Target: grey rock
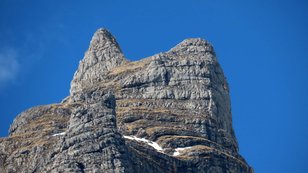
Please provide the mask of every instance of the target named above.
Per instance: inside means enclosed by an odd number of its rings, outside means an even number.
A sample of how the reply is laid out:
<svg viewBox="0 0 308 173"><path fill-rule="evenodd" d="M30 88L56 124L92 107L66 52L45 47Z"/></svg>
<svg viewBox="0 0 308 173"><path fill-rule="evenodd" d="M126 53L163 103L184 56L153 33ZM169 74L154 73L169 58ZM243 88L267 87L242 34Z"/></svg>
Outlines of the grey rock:
<svg viewBox="0 0 308 173"><path fill-rule="evenodd" d="M113 94L105 90L96 90L84 93L80 96L91 94L91 96L96 95L97 100L88 100L87 104L81 105L74 109L69 122L69 126L59 145L59 149L51 160L50 165L46 166L44 172L101 172L116 173L131 172L131 168L128 161L127 151L124 140L121 134L117 132L115 113L115 99Z"/></svg>
<svg viewBox="0 0 308 173"><path fill-rule="evenodd" d="M92 38L89 48L86 52L83 60L81 60L77 71L75 72L74 77L71 83L71 87L70 92L73 93L78 92L82 88L87 87L85 86L90 86L96 82L100 81L104 75L111 69L115 67L123 64L127 61L124 56L118 44L115 39L110 33L110 32L105 29L98 29Z"/></svg>
<svg viewBox="0 0 308 173"><path fill-rule="evenodd" d="M118 173L154 173L167 172L190 173L250 173L254 171L239 154L237 141L232 126L232 119L228 84L216 57L213 47L208 41L198 38L186 39L168 51L134 62L127 61L115 39L106 29L99 29L94 35L87 51L77 70L71 83L70 95L59 104L43 106L32 108L20 114L11 125L9 137L0 139L0 171L5 172L95 172Z"/></svg>

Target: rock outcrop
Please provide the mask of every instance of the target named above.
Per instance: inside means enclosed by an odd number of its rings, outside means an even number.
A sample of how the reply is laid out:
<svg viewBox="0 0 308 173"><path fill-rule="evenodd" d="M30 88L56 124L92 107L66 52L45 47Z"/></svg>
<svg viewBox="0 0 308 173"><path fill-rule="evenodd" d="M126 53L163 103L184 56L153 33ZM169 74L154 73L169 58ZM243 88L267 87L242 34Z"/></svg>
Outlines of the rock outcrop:
<svg viewBox="0 0 308 173"><path fill-rule="evenodd" d="M115 38L105 29L99 29L94 35L91 41L90 46L79 66L71 83L70 95L62 103L36 107L30 109L18 115L11 126L9 136L0 140L0 173L19 172L84 172L125 173L177 173L253 173L252 169L239 154L237 141L232 126L232 120L228 85L217 59L213 48L209 42L199 38L186 39L170 50L135 62L130 62L126 60Z"/></svg>

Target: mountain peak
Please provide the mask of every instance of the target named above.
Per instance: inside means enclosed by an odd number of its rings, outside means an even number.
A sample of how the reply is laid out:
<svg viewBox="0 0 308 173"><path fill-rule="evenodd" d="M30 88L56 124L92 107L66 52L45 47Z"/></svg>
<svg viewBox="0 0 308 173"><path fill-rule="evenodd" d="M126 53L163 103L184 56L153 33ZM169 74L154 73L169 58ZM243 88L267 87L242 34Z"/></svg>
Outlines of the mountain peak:
<svg viewBox="0 0 308 173"><path fill-rule="evenodd" d="M230 99L227 81L219 64L215 57L212 46L205 40L198 38L186 39L170 50L136 62L128 62L124 57L114 37L106 29L99 29L94 35L84 57L81 61L72 81L71 93L63 103L34 107L17 116L10 128L10 135L6 138L0 138L0 172L72 172L137 173L159 173L163 172L178 173L207 173L211 172L220 173L253 173L252 169L238 152L238 144L232 126L232 120Z"/></svg>
<svg viewBox="0 0 308 173"><path fill-rule="evenodd" d="M214 50L212 46L208 41L201 38L188 38L184 40L171 49L170 50L169 52L180 53L193 53L191 52L198 53L202 53L209 52L214 53Z"/></svg>
<svg viewBox="0 0 308 173"><path fill-rule="evenodd" d="M114 46L120 49L120 48L115 38L108 30L104 28L99 28L94 34L92 38L90 43L89 50L98 50L100 48L110 46Z"/></svg>
<svg viewBox="0 0 308 173"><path fill-rule="evenodd" d="M104 74L108 72L111 69L115 67L123 64L127 62L127 61L122 52L119 45L114 37L107 29L101 28L96 31L93 36L90 42L90 45L84 57L80 62L77 70L74 75L74 77L71 83L71 87L70 92L71 94L75 93L79 91L86 86L92 85L94 82L100 81L104 78Z"/></svg>

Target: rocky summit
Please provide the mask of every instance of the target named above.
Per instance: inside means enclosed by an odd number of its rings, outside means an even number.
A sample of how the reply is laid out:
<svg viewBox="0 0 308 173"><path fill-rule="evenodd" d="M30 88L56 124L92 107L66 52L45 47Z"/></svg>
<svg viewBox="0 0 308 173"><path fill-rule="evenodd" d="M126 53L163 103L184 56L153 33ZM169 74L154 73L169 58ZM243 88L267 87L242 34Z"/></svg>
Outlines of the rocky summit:
<svg viewBox="0 0 308 173"><path fill-rule="evenodd" d="M232 126L229 87L211 44L207 41L199 38L190 38L183 41L168 51L161 53L133 62L126 59L114 37L105 29L99 29L94 34L89 47L80 63L71 83L70 95L60 103L30 108L17 116L9 130L9 136L5 138L0 138L0 173L67 173L158 173L251 173L254 171L239 154L238 144Z"/></svg>

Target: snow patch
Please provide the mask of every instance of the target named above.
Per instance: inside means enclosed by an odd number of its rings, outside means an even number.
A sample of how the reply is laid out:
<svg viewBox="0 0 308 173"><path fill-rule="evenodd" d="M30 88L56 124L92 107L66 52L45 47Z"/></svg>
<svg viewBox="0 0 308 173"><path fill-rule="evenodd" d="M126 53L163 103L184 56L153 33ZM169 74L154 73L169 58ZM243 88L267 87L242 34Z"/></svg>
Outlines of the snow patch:
<svg viewBox="0 0 308 173"><path fill-rule="evenodd" d="M65 135L65 132L61 132L61 133L54 134L51 136L60 136Z"/></svg>
<svg viewBox="0 0 308 173"><path fill-rule="evenodd" d="M164 150L161 146L160 147L158 143L148 140L144 138L139 138L135 136L124 136L126 135L122 136L127 139L138 141L145 142L146 144L151 146L157 150L157 151L162 152Z"/></svg>
<svg viewBox="0 0 308 173"><path fill-rule="evenodd" d="M181 151L192 148L193 147L185 147L181 148L176 148L174 154L173 152L173 156L178 156L179 155Z"/></svg>

